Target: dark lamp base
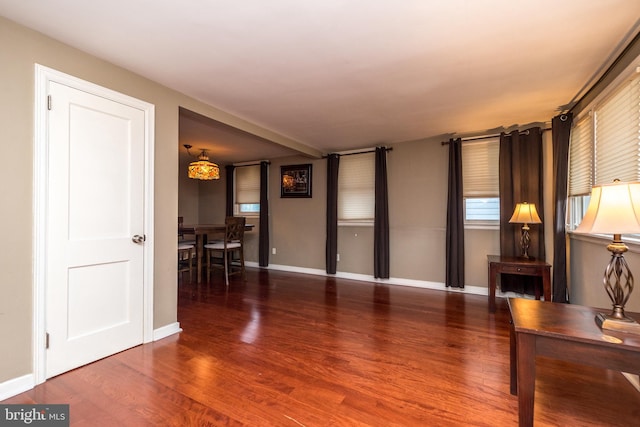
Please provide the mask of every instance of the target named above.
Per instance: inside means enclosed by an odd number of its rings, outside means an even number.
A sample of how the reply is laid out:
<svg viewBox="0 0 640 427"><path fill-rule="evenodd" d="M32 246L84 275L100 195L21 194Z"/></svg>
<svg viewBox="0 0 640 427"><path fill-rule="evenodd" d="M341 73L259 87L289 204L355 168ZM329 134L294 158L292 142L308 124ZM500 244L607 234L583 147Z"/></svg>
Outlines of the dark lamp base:
<svg viewBox="0 0 640 427"><path fill-rule="evenodd" d="M595 318L597 325L602 329L627 333L640 334L640 324L633 319L626 317L622 319L615 318L609 315L602 313L598 313Z"/></svg>

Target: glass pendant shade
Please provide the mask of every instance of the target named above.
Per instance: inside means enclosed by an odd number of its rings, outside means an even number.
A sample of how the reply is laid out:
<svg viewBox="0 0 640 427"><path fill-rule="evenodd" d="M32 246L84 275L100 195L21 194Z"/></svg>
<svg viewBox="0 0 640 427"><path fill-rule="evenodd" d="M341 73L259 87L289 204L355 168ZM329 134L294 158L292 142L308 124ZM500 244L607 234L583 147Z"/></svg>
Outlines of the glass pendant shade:
<svg viewBox="0 0 640 427"><path fill-rule="evenodd" d="M220 178L220 170L218 165L209 161L208 157L203 153L199 156L199 160L191 163L188 168L188 177L193 179L206 180L216 180Z"/></svg>

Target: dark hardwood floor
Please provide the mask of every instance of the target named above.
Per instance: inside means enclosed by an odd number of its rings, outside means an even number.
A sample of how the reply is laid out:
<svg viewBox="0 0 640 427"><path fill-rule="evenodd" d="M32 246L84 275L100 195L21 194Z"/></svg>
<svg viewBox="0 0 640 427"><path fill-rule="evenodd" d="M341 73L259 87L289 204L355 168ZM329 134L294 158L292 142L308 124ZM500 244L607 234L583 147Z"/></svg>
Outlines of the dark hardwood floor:
<svg viewBox="0 0 640 427"><path fill-rule="evenodd" d="M180 283L178 316L183 332L153 343L137 347L51 379L31 390L1 403L69 403L72 426L196 426L219 425L282 426L508 426L517 425L517 398L509 394L509 357L508 310L504 300L499 299L497 313L488 314L486 297L255 269L248 269L247 283L235 278L227 291L220 276L214 276L212 284ZM537 426L640 426L640 395L620 373L539 358L534 421Z"/></svg>

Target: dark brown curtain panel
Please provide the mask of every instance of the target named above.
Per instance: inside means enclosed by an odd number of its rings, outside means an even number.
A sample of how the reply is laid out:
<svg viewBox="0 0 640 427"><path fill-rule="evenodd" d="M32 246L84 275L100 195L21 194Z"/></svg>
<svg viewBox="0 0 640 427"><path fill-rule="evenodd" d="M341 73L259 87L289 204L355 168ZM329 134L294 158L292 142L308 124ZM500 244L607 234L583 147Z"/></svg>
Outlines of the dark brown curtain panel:
<svg viewBox="0 0 640 427"><path fill-rule="evenodd" d="M338 180L339 160L340 156L337 154L329 154L327 161L327 190L326 235L326 274L336 274L337 268L337 234L338 212Z"/></svg>
<svg viewBox="0 0 640 427"><path fill-rule="evenodd" d="M225 166L226 188L226 216L229 217L234 215L234 174L235 166L231 165Z"/></svg>
<svg viewBox="0 0 640 427"><path fill-rule="evenodd" d="M260 207L259 224L260 228L259 233L259 266L264 267L269 266L269 248L270 244L269 233L269 214L268 191L268 186L269 164L265 160L260 163Z"/></svg>
<svg viewBox="0 0 640 427"><path fill-rule="evenodd" d="M554 255L552 276L553 290L553 302L569 303L569 295L567 285L566 232L566 215L568 191L568 165L569 157L570 135L573 119L573 113L558 115L552 119L553 165L555 182L554 193Z"/></svg>
<svg viewBox="0 0 640 427"><path fill-rule="evenodd" d="M544 211L543 198L543 175L542 134L539 126L522 132L514 131L508 134L502 133L500 137L499 171L500 203L500 248L502 256L521 256L520 240L522 224L510 224L509 220L513 213L516 203L524 202L535 203L536 207L541 219ZM511 291L519 293L534 294L537 286L541 286L541 281L539 277L520 276L503 274L501 280L501 291ZM545 260L544 235L544 221L543 223L530 225L531 243L529 249L529 255L537 259Z"/></svg>
<svg viewBox="0 0 640 427"><path fill-rule="evenodd" d="M375 194L374 217L374 278L390 278L389 224L388 201L387 167L386 160L387 151L386 147L377 147L375 153Z"/></svg>
<svg viewBox="0 0 640 427"><path fill-rule="evenodd" d="M465 283L464 228L463 193L462 168L462 142L460 138L457 139L450 139L449 144L448 200L447 207L446 240L446 274L445 283L447 287L453 287L464 288Z"/></svg>

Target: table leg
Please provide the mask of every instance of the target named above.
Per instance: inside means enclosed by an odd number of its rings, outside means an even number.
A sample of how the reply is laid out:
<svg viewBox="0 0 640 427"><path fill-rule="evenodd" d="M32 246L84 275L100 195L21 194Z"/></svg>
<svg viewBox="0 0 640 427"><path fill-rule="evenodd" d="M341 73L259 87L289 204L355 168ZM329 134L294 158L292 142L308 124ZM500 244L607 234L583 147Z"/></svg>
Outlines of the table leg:
<svg viewBox="0 0 640 427"><path fill-rule="evenodd" d="M536 353L535 349L536 337L530 334L518 333L516 337L517 381L519 424L520 427L533 427L534 411L535 377L535 361Z"/></svg>
<svg viewBox="0 0 640 427"><path fill-rule="evenodd" d="M512 319L510 319L510 383L510 393L513 395L517 395L517 353L516 334Z"/></svg>
<svg viewBox="0 0 640 427"><path fill-rule="evenodd" d="M493 314L496 310L495 296L496 290L496 284L497 268L493 263L489 263L489 294L488 298L489 312Z"/></svg>
<svg viewBox="0 0 640 427"><path fill-rule="evenodd" d="M544 300L546 301L550 301L552 300L551 293L551 285L550 268L545 268L543 271L543 280L542 278L543 286L543 292Z"/></svg>
<svg viewBox="0 0 640 427"><path fill-rule="evenodd" d="M197 251L196 249L197 267L197 284L201 283L202 279L202 259L204 246L203 241L204 234L196 234L196 243Z"/></svg>

